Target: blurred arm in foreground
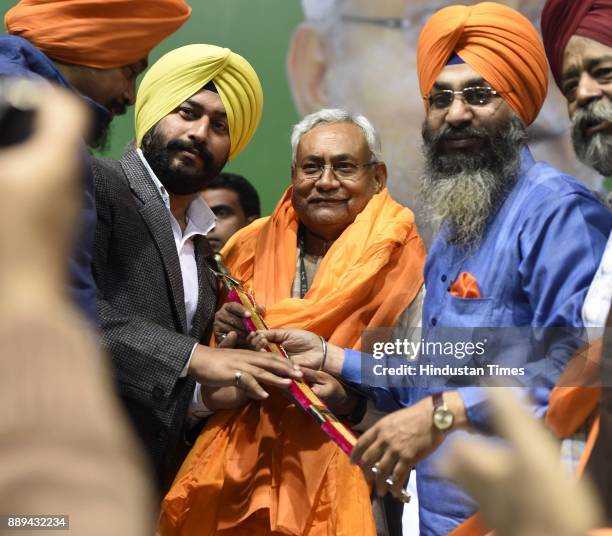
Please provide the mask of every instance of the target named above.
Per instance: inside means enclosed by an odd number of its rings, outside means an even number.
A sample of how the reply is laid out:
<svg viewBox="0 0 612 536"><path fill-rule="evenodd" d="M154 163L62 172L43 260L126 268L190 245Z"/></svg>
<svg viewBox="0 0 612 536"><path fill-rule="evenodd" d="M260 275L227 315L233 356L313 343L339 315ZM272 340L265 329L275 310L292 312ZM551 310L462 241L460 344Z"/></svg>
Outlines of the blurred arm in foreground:
<svg viewBox="0 0 612 536"><path fill-rule="evenodd" d="M143 535L152 532L148 517L151 495L135 445L113 394L106 363L86 322L74 308L66 293L67 267L79 205L77 178L79 162L78 153L87 122L85 110L78 100L62 91L36 87L29 89L35 114L33 134L23 143L0 149L0 492L1 514L69 515L71 528L76 534L99 535L108 534Z"/></svg>
<svg viewBox="0 0 612 536"><path fill-rule="evenodd" d="M448 455L439 465L445 476L455 481L470 493L478 503L490 527L495 528L497 536L578 536L586 534L588 529L594 527L601 518L600 508L591 489L586 481L578 480L570 473L565 471L559 463L558 446L551 434L525 410L507 388L490 388L488 398L494 410L494 427L498 435L507 440L507 444L494 443L482 438L459 439L449 446Z"/></svg>

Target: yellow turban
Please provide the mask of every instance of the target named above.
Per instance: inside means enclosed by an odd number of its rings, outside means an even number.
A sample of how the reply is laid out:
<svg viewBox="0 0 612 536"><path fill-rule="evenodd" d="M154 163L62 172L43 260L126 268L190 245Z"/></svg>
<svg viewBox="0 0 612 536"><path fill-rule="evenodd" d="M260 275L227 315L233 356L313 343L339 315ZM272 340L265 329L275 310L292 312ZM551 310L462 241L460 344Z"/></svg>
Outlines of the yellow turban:
<svg viewBox="0 0 612 536"><path fill-rule="evenodd" d="M531 124L537 116L546 96L548 85L548 66L543 46L535 29L528 19L516 11L504 5L491 2L485 2L470 6L457 5L442 9L433 15L426 24L420 35L417 50L417 66L421 93L424 97L429 94L436 79L454 52L496 89L527 126Z"/></svg>
<svg viewBox="0 0 612 536"><path fill-rule="evenodd" d="M192 44L174 50L164 55L148 70L139 87L135 104L136 146L140 147L144 135L159 121L174 110L177 106L201 90L211 80L216 87L227 114L230 139L231 144L229 158L232 159L246 147L254 133L260 120L263 106L263 94L261 85L257 75L249 63L241 56L226 48L203 44Z"/></svg>

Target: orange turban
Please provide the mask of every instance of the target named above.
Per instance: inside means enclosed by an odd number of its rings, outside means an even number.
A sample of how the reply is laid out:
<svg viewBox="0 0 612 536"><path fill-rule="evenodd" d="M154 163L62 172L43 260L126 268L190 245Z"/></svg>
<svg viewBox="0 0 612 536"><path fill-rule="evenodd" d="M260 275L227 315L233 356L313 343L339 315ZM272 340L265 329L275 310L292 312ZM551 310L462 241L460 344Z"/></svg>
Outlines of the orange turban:
<svg viewBox="0 0 612 536"><path fill-rule="evenodd" d="M103 69L120 67L134 63L147 56L151 49L179 28L190 17L191 9L183 0L22 0L5 14L5 23L9 33L23 37L52 59L60 62Z"/></svg>
<svg viewBox="0 0 612 536"><path fill-rule="evenodd" d="M435 13L426 24L419 37L417 52L417 65L421 95L425 97L429 94L438 75L446 65L451 55L455 53L486 80L506 101L527 126L531 124L537 116L546 96L548 84L548 67L544 50L536 31L527 18L509 7L491 2L484 2L471 6L450 6Z"/></svg>

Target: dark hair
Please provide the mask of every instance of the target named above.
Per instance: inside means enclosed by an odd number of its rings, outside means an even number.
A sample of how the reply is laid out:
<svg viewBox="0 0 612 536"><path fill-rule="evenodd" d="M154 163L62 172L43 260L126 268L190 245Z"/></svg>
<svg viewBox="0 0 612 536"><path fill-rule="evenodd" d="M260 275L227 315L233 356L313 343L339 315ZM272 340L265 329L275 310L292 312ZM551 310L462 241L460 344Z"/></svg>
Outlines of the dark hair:
<svg viewBox="0 0 612 536"><path fill-rule="evenodd" d="M258 193L251 183L247 179L240 175L227 172L223 172L206 184L205 190L220 189L227 189L233 191L237 194L239 202L247 218L254 216L258 218L261 216L260 201Z"/></svg>

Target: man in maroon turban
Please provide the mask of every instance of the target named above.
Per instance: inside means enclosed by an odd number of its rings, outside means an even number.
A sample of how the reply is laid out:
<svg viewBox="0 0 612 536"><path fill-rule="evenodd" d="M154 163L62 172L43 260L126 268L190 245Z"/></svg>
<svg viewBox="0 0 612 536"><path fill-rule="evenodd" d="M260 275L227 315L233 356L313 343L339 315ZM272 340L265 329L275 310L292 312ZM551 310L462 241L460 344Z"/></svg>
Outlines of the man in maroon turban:
<svg viewBox="0 0 612 536"><path fill-rule="evenodd" d="M568 102L568 108L572 124L572 137L577 157L606 177L612 176L612 0L548 0L542 14L542 34L547 55L555 80Z"/></svg>
<svg viewBox="0 0 612 536"><path fill-rule="evenodd" d="M548 0L542 14L542 31L545 48L555 80L568 101L568 108L572 124L572 138L577 157L607 177L608 187L612 177L612 0ZM608 241L601 265L587 294L583 309L585 325L594 327L603 326L608 318L602 357L602 383L601 398L598 409L595 399L592 406L582 402L563 413L567 416L578 413L590 416L589 409L599 410L599 432L594 426L590 434L596 435L595 445L588 458L587 470L595 484L604 505L608 523L612 523L612 493L610 486L612 475L612 376L612 317L609 313L612 300L612 290L609 286L612 254L612 236Z"/></svg>

